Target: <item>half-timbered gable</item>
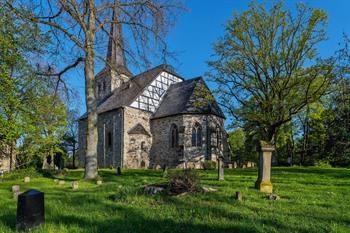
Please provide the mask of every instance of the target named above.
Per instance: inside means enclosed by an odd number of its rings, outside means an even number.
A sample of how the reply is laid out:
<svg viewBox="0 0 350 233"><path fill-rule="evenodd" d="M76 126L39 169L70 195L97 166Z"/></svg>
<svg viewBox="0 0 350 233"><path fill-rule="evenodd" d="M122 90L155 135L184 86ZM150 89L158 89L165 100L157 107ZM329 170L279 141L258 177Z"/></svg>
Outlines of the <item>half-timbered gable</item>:
<svg viewBox="0 0 350 233"><path fill-rule="evenodd" d="M162 99L167 90L170 86L171 85L175 83L181 82L184 80L183 79L173 74L166 71L164 71L155 77L155 78L150 84L146 86L141 94L134 100L130 106L133 107L144 110L149 111L154 113L157 110Z"/></svg>

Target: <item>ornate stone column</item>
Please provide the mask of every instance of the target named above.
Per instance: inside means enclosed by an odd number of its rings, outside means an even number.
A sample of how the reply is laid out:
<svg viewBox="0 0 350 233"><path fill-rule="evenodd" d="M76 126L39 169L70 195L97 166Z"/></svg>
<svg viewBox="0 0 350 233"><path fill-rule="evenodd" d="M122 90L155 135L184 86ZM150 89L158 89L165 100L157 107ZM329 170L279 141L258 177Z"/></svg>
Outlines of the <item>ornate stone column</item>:
<svg viewBox="0 0 350 233"><path fill-rule="evenodd" d="M273 188L272 184L270 180L271 172L271 159L272 153L275 149L274 146L266 142L262 141L260 143L259 170L258 168L258 178L255 184L255 187L260 190L259 191L267 193L272 193L273 189Z"/></svg>

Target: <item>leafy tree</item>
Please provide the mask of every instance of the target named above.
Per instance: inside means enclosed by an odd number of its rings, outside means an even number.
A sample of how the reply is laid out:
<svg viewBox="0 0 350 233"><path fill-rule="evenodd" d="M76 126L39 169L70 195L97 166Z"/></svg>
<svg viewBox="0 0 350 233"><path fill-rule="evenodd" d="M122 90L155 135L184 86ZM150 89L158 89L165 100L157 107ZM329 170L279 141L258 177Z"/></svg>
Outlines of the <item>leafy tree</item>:
<svg viewBox="0 0 350 233"><path fill-rule="evenodd" d="M245 159L244 152L245 154L245 133L242 128L238 128L233 131L228 133L229 137L228 142L229 140L230 147L233 155L232 159L237 161L240 163L241 163L246 160Z"/></svg>
<svg viewBox="0 0 350 233"><path fill-rule="evenodd" d="M33 78L33 73L30 65L27 61L28 57L41 52L41 47L46 43L46 38L34 24L28 24L17 20L13 15L9 14L8 9L4 6L4 2L0 0L0 94L0 134L1 136L0 149L4 152L8 151L7 155L10 159L10 169L14 169L15 154L17 142L30 126L26 120L28 119L28 114L36 96L32 91L38 88L38 84L37 80ZM4 147L11 148L5 151Z"/></svg>
<svg viewBox="0 0 350 233"><path fill-rule="evenodd" d="M67 123L68 123L67 127L67 131L65 133L63 138L64 142L63 141L63 146L68 153L72 158L72 167L75 168L76 166L75 159L76 161L76 153L78 149L78 120L79 116L78 111L74 110L68 110L67 115L68 113Z"/></svg>
<svg viewBox="0 0 350 233"><path fill-rule="evenodd" d="M231 115L244 122L254 128L260 139L275 144L277 131L283 125L288 122L306 106L316 101L325 94L333 77L333 59L317 59L316 45L325 39L325 25L327 17L324 11L317 9L311 9L301 4L297 5L296 13L294 14L289 10L284 10L281 2L275 4L268 10L261 4L254 2L250 4L248 10L240 14L235 14L231 20L227 23L225 36L215 44L214 48L217 59L208 63L212 70L208 78L217 84L219 101Z"/></svg>
<svg viewBox="0 0 350 233"><path fill-rule="evenodd" d="M48 40L45 34L41 32L36 24L21 21L12 14L4 4L4 1L0 1L0 94L0 131L1 139L0 146L10 147L8 157L11 157L11 169L14 168L14 154L19 166L31 161L36 154L41 161L44 156L43 151L54 150L54 146L60 140L61 136L59 130L65 126L65 113L62 109L64 104L54 92L47 81L37 76L32 63L32 58L41 54Z"/></svg>

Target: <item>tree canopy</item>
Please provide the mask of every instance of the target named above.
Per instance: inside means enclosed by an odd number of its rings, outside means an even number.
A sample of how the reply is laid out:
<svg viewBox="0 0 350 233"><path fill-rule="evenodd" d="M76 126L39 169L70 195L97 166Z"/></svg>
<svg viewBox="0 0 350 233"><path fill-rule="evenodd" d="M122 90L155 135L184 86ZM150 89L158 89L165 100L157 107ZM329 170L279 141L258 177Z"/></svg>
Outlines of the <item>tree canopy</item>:
<svg viewBox="0 0 350 233"><path fill-rule="evenodd" d="M309 8L302 4L297 5L295 14L288 10L284 9L281 2L276 3L268 10L263 4L259 4L254 1L250 5L248 10L239 14L234 14L233 18L227 22L225 36L217 42L214 47L216 59L207 63L212 68L208 78L217 85L217 95L221 104L232 118L250 127L252 131L260 135L260 139L271 143L275 143L277 131L284 124L291 121L292 117L303 110L305 106L316 101L325 94L334 76L333 71L333 59L319 59L317 52L317 44L326 39L325 26L328 17L323 10Z"/></svg>

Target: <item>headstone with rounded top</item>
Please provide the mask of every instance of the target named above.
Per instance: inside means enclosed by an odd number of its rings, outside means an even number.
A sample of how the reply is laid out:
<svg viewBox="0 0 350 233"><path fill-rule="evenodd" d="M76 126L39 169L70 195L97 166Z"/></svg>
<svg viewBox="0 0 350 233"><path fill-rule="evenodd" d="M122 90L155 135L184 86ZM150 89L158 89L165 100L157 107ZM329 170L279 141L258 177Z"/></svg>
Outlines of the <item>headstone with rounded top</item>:
<svg viewBox="0 0 350 233"><path fill-rule="evenodd" d="M22 230L27 231L44 223L45 222L44 199L44 193L37 190L32 189L23 193L18 196L17 207L17 216L16 227L18 230Z"/></svg>

